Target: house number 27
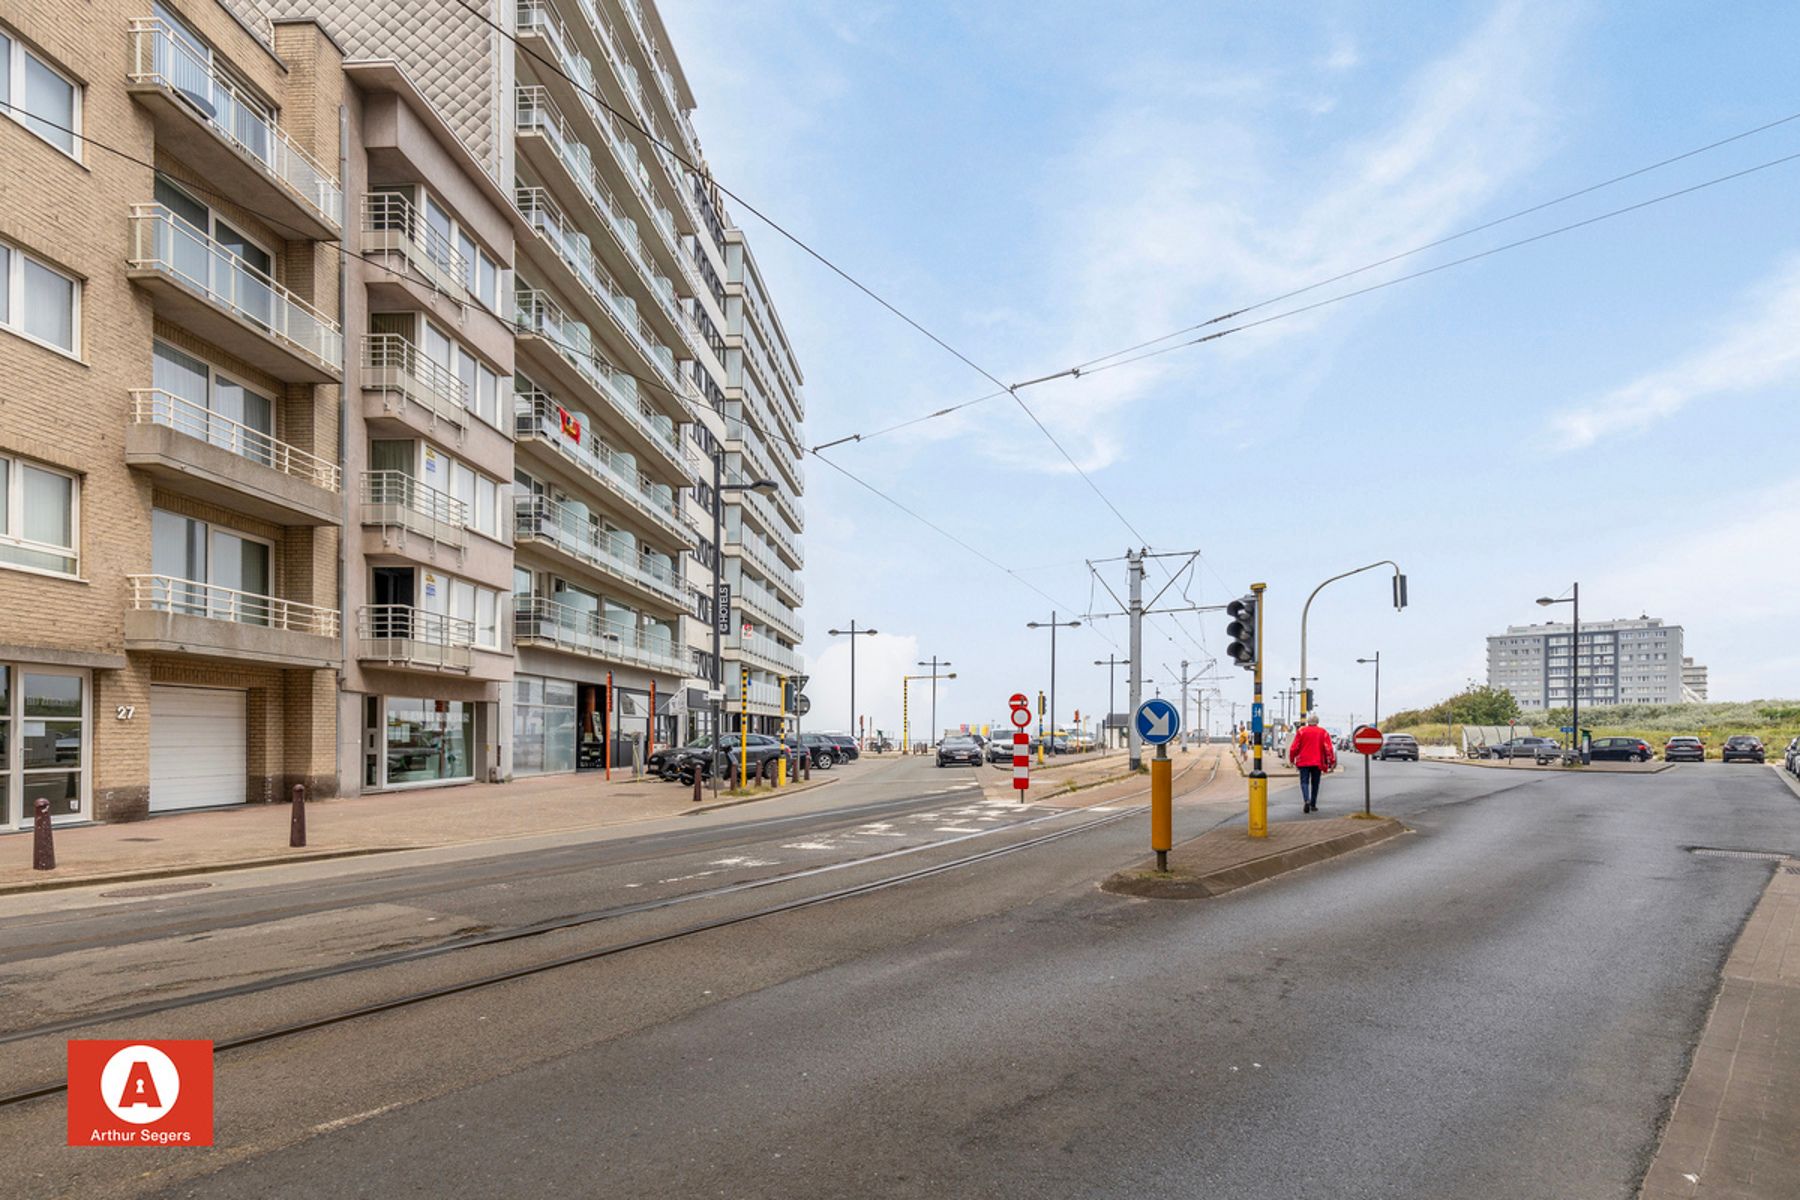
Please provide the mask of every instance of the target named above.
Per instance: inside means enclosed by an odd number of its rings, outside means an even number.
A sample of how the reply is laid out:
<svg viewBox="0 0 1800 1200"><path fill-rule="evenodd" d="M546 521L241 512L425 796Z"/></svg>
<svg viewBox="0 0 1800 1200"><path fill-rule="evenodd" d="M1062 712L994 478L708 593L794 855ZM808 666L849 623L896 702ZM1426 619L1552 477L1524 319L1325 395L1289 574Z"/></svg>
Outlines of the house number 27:
<svg viewBox="0 0 1800 1200"><path fill-rule="evenodd" d="M133 719L135 715L135 705L118 705L116 708L116 718L120 721L129 721Z"/></svg>

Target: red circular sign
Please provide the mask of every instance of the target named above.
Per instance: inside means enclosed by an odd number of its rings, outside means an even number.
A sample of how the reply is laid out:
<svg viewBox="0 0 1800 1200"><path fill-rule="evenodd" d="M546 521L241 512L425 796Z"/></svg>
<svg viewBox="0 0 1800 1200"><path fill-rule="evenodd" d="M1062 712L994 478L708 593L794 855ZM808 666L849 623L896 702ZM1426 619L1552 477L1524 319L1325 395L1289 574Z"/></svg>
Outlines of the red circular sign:
<svg viewBox="0 0 1800 1200"><path fill-rule="evenodd" d="M1364 725L1358 727L1351 738L1354 750L1366 755L1373 755L1381 749L1384 739L1380 730L1372 726Z"/></svg>

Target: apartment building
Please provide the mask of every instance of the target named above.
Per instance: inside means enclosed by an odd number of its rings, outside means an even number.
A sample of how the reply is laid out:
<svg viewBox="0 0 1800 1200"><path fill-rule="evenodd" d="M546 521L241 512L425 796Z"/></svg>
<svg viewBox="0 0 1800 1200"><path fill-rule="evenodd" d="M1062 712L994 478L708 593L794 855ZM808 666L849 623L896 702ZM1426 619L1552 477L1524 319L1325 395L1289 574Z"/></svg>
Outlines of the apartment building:
<svg viewBox="0 0 1800 1200"><path fill-rule="evenodd" d="M49 0L0 13L0 366L13 383L0 394L0 829L26 827L40 798L64 822L282 799L296 783L318 796L623 766L655 745L708 728L722 673L711 635L729 629L760 728L780 722L774 683L798 639L800 471L789 455L801 416L798 372L745 244L711 191L687 115L694 104L655 10L632 2L494 4L504 37L449 0L404 4L236 0ZM724 613L713 607L715 583L732 580L746 599ZM775 481L771 496L712 487L718 482ZM642 129L702 168L689 170Z"/></svg>
<svg viewBox="0 0 1800 1200"><path fill-rule="evenodd" d="M1697 664L1692 657L1682 657L1682 681L1684 702L1700 703L1708 700L1708 667L1703 664Z"/></svg>
<svg viewBox="0 0 1800 1200"><path fill-rule="evenodd" d="M1568 706L1577 694L1582 704L1674 704L1683 702L1683 627L1646 617L1581 624L1578 648L1573 643L1568 622L1509 626L1505 633L1488 637L1488 685L1510 691L1526 711Z"/></svg>

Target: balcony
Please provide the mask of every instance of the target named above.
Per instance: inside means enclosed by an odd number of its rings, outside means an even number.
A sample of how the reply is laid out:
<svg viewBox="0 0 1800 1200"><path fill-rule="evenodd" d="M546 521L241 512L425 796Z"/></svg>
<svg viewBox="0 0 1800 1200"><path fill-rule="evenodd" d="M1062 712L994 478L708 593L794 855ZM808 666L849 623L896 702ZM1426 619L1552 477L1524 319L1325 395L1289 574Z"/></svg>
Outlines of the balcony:
<svg viewBox="0 0 1800 1200"><path fill-rule="evenodd" d="M732 583L734 603L759 622L773 628L797 642L804 640L804 623L791 608L777 598L773 592L746 581L741 574Z"/></svg>
<svg viewBox="0 0 1800 1200"><path fill-rule="evenodd" d="M633 665L652 671L679 676L689 675L694 668L687 647L677 639L660 638L622 623L602 621L596 613L536 595L514 596L514 642L520 646L537 646L612 662Z"/></svg>
<svg viewBox="0 0 1800 1200"><path fill-rule="evenodd" d="M128 575L129 606L125 616L125 643L128 650L181 654L292 667L321 669L341 666L338 611L167 575Z"/></svg>
<svg viewBox="0 0 1800 1200"><path fill-rule="evenodd" d="M722 650L727 659L734 656L750 660L752 665L781 674L798 674L803 667L797 650L783 646L772 638L756 633L744 634L740 627L722 641Z"/></svg>
<svg viewBox="0 0 1800 1200"><path fill-rule="evenodd" d="M752 680L749 684L748 700L751 705L767 709L772 713L780 711L781 699L781 690L778 684ZM726 671L726 703L728 711L734 711L743 702L741 679L737 672Z"/></svg>
<svg viewBox="0 0 1800 1200"><path fill-rule="evenodd" d="M677 511L674 490L656 483L621 459L550 396L539 390L514 394L515 435L522 444L539 444L601 485L614 498L684 546L691 546L696 538L693 530Z"/></svg>
<svg viewBox="0 0 1800 1200"><path fill-rule="evenodd" d="M151 116L159 143L179 148L183 159L214 186L249 208L265 214L317 241L338 238L343 220L343 194L337 179L320 163L296 145L276 123L271 109L220 73L160 19L138 17L130 20L127 89Z"/></svg>
<svg viewBox="0 0 1800 1200"><path fill-rule="evenodd" d="M468 263L441 231L430 228L407 197L395 193L369 192L362 196L361 253L394 257L430 290L461 304L474 302L466 287ZM378 295L395 285L379 273L369 279L370 290Z"/></svg>
<svg viewBox="0 0 1800 1200"><path fill-rule="evenodd" d="M132 241L127 275L153 296L157 313L275 378L298 383L337 383L342 377L343 337L338 324L235 255L232 251L157 204L132 205L130 218Z"/></svg>
<svg viewBox="0 0 1800 1200"><path fill-rule="evenodd" d="M131 422L125 433L125 462L156 479L160 487L279 525L324 526L341 524L341 470L337 464L324 460L187 399L159 389L133 389L131 394Z"/></svg>
<svg viewBox="0 0 1800 1200"><path fill-rule="evenodd" d="M597 394L623 422L640 447L652 453L684 485L692 482L693 468L684 452L673 419L656 411L639 396L636 379L613 366L594 346L591 330L584 323L570 318L547 292L524 288L516 293L516 323L519 334L519 349L549 375L566 395Z"/></svg>
<svg viewBox="0 0 1800 1200"><path fill-rule="evenodd" d="M474 622L401 605L369 605L357 610L358 660L383 666L468 673L472 667L475 631Z"/></svg>
<svg viewBox="0 0 1800 1200"><path fill-rule="evenodd" d="M364 471L361 490L361 524L381 529L382 549L392 551L407 551L409 536L425 539L426 557L434 560L440 546L462 555L468 543L466 507L462 501L419 482L403 471Z"/></svg>
<svg viewBox="0 0 1800 1200"><path fill-rule="evenodd" d="M632 537L605 532L582 506L553 501L541 495L515 496L515 539L517 544L533 543L553 551L565 565L571 564L632 588L636 593L684 612L689 608L685 581L677 568L638 549Z"/></svg>
<svg viewBox="0 0 1800 1200"><path fill-rule="evenodd" d="M414 343L397 333L368 334L363 340L362 386L364 390L383 392L385 408L403 414L410 403L424 413L426 430L435 433L440 420L449 425L461 436L468 426L467 389L451 369L425 356Z"/></svg>
<svg viewBox="0 0 1800 1200"><path fill-rule="evenodd" d="M727 505L738 505L743 512L749 514L753 522L764 534L786 563L796 570L804 566L803 544L799 536L793 533L789 520L778 517L776 505L760 491L749 489L725 493L724 500Z"/></svg>
<svg viewBox="0 0 1800 1200"><path fill-rule="evenodd" d="M736 552L746 557L755 565L755 569L782 589L792 598L790 602L796 608L804 602L804 589L797 574L785 566L771 547L760 539L740 534L736 535L727 534L723 548L727 553Z"/></svg>

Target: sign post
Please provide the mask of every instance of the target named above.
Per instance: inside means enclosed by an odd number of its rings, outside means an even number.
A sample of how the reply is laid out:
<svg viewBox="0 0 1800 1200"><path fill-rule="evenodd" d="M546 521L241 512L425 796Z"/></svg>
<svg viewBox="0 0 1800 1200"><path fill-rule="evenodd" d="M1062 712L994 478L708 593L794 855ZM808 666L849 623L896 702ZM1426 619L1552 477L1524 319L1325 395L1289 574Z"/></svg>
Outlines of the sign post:
<svg viewBox="0 0 1800 1200"><path fill-rule="evenodd" d="M1372 758L1381 748L1384 742L1383 734L1377 727L1370 725L1362 725L1355 730L1352 739L1352 747L1364 756L1365 764L1365 810L1363 816L1372 820L1371 801L1370 763Z"/></svg>
<svg viewBox="0 0 1800 1200"><path fill-rule="evenodd" d="M1141 741L1155 747L1156 755L1150 764L1151 786L1151 840L1159 872L1167 872L1167 855L1172 846L1172 764L1167 751L1167 743L1180 733L1182 715L1172 703L1159 697L1143 701L1134 715L1134 727Z"/></svg>
<svg viewBox="0 0 1800 1200"><path fill-rule="evenodd" d="M1032 715L1027 697L1023 694L1014 694L1009 701L1012 721L1016 727L1013 737L1013 786L1019 794L1019 801L1024 804L1029 784L1030 738L1026 730L1030 723Z"/></svg>

